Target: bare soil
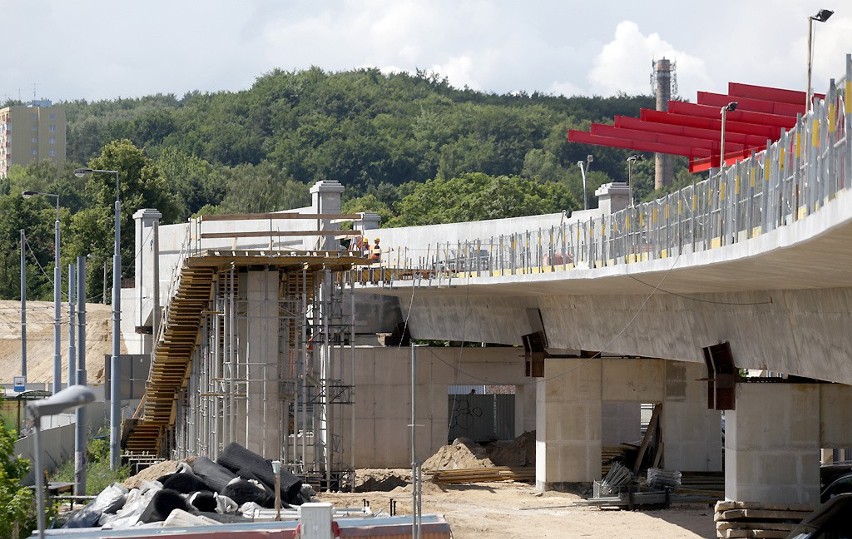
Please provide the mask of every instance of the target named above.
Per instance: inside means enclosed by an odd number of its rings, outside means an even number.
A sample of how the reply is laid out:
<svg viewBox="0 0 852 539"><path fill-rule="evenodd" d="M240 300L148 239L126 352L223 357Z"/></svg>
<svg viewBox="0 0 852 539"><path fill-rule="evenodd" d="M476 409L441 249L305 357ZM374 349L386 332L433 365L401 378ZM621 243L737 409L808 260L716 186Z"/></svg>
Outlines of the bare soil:
<svg viewBox="0 0 852 539"><path fill-rule="evenodd" d="M54 343L54 306L52 302L36 301L28 301L26 305L27 311L27 373L28 383L53 382ZM111 353L111 305L90 304L86 305L86 338L87 380L89 384L99 384L104 382L104 356ZM11 384L14 376L21 375L21 313L19 301L0 300L0 382ZM68 322L67 301L62 305L60 346L62 357L62 380L67 382L68 354Z"/></svg>
<svg viewBox="0 0 852 539"><path fill-rule="evenodd" d="M594 507L576 505L582 499L579 495L558 492L536 493L533 486L525 483L507 482L481 483L462 485L440 485L424 480L423 495L423 513L443 515L450 524L454 539L557 538L597 538L601 539L632 538L637 539L714 538L715 533L713 508L705 505L674 506L670 509L641 511L602 510ZM317 500L333 502L335 506L361 508L366 499L374 513L389 513L391 500L396 500L396 514L411 514L412 504L411 486L388 492L352 493L320 493Z"/></svg>

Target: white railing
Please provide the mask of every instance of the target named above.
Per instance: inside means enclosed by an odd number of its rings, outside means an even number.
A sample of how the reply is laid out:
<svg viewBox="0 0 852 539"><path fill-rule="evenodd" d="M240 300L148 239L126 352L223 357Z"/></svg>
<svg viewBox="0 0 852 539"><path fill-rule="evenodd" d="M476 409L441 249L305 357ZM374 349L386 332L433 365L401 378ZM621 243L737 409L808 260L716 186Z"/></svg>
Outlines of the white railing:
<svg viewBox="0 0 852 539"><path fill-rule="evenodd" d="M837 83L832 79L826 99L815 102L812 112L798 118L795 126L762 151L724 168L722 172L659 199L586 220L485 238L433 244L424 249L395 246L393 250L383 255L381 276L372 282L413 279L432 284L454 276L500 276L608 266L671 257L738 243L791 224L819 210L840 191L852 188L852 149L848 135L852 130L852 100L847 98L852 92L852 55L846 55L846 76Z"/></svg>

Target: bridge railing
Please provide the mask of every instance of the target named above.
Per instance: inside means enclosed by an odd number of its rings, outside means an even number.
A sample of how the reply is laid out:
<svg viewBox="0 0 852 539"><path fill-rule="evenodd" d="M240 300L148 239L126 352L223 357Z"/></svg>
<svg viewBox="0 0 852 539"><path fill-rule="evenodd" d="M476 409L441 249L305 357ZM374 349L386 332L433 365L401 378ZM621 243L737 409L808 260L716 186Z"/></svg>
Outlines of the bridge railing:
<svg viewBox="0 0 852 539"><path fill-rule="evenodd" d="M846 75L837 84L832 78L826 99L816 101L811 112L798 118L793 129L783 131L777 141L768 144L766 149L725 167L707 179L655 200L581 221L566 220L554 226L471 240L434 244L425 249L399 247L382 261L387 279L425 279L439 283L461 276L502 276L608 266L670 257L738 243L789 225L819 210L840 191L852 188L852 147L848 135L852 129L852 55L846 55Z"/></svg>

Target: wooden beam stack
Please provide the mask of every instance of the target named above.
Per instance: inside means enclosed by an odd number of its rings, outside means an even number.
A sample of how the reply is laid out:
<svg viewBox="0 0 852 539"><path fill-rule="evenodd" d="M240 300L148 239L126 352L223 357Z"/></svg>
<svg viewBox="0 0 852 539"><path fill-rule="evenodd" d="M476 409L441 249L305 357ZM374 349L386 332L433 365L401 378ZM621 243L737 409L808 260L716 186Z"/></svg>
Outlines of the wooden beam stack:
<svg viewBox="0 0 852 539"><path fill-rule="evenodd" d="M813 506L798 504L773 504L750 502L728 501L718 501L715 507L716 536L723 539L734 538L785 538L793 528L798 523L813 510Z"/></svg>
<svg viewBox="0 0 852 539"><path fill-rule="evenodd" d="M517 468L501 467L475 468L467 468L447 470L441 470L434 472L433 478L434 482L452 484L504 481L535 481L535 467Z"/></svg>

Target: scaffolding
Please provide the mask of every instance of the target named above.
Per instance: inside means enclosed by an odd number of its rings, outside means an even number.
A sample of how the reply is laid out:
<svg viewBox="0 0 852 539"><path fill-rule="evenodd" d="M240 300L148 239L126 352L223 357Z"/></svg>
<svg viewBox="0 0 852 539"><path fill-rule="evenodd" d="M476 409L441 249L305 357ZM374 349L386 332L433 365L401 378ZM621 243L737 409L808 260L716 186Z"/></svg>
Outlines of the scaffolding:
<svg viewBox="0 0 852 539"><path fill-rule="evenodd" d="M126 457L141 453L178 459L200 454L215 460L229 443L236 442L270 460L280 460L288 470L321 490L354 488L354 399L354 281L351 268L368 263L362 255L328 247L335 238L357 235L354 231L329 230L328 223L352 220L361 215L307 214L262 214L261 218L271 223L276 219L315 218L319 230L267 231L268 238L257 242L260 232L206 232L195 222L191 241L198 242L180 262L181 269L171 289L175 290L164 314L165 321L156 342L146 394L126 432ZM291 236L326 236L325 250L295 248ZM215 248L201 249L201 240L217 240ZM237 220L248 220L256 216L227 216ZM352 433L342 433L348 421ZM223 248L224 240L230 240L231 249ZM349 382L343 382L344 371L349 373Z"/></svg>
<svg viewBox="0 0 852 539"><path fill-rule="evenodd" d="M324 268L317 270L283 267L265 267L260 273L274 272L278 287L264 292L263 297L251 299L247 294L248 269L232 266L214 274L209 308L202 310L198 342L186 386L178 395L175 413L173 458L184 458L191 455L207 455L214 460L231 441L250 447L265 448L263 457L282 461L288 470L321 489L340 489L351 485L355 475L351 447L344 447L344 418L354 423L354 386L343 381L344 362L354 359L353 338L354 334L353 313L343 307L353 291L351 273ZM254 330L266 334L271 328L276 334L274 360L270 361L267 349L251 354L251 346L262 346L269 339L251 343L244 342ZM273 280L267 277L260 280L265 283ZM269 455L270 446L278 451Z"/></svg>

